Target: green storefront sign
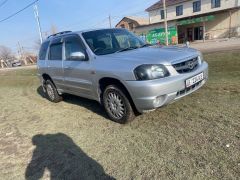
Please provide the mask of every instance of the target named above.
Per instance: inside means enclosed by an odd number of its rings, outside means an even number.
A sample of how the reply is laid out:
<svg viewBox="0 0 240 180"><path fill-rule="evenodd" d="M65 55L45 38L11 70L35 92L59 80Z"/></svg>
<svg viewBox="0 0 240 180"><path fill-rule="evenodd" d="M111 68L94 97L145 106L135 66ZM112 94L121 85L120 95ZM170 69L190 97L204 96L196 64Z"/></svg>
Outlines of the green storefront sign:
<svg viewBox="0 0 240 180"><path fill-rule="evenodd" d="M207 16L201 17L189 19L181 20L177 22L177 25L186 25L190 24L203 22L210 21L214 20L215 19L214 15L211 15Z"/></svg>
<svg viewBox="0 0 240 180"><path fill-rule="evenodd" d="M158 28L160 29L155 29L148 32L147 37L147 42L151 44L155 44L159 43L161 44L165 44L166 37L165 28ZM176 27L169 27L168 30L168 40L169 44L177 44L177 31Z"/></svg>

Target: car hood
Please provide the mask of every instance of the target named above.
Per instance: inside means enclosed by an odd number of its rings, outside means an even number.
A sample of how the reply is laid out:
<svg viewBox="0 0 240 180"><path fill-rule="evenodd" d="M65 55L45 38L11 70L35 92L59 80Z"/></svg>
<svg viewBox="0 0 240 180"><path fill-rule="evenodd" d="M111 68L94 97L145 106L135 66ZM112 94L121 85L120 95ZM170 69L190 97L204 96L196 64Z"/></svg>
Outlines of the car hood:
<svg viewBox="0 0 240 180"><path fill-rule="evenodd" d="M107 60L108 58L112 60L119 60L124 61L122 60L131 61L135 61L136 63L143 64L148 64L146 63L155 64L162 64L169 65L173 63L182 61L195 56L195 57L199 55L198 51L194 49L185 47L177 47L174 46L170 47L150 47L140 48L123 52L116 53L102 56L98 57L102 57Z"/></svg>

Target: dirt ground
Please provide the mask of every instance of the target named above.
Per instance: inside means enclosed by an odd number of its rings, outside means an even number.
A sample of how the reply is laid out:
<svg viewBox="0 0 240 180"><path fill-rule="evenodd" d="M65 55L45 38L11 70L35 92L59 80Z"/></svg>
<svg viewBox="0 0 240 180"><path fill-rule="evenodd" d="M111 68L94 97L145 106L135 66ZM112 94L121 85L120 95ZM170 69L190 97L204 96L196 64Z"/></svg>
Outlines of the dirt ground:
<svg viewBox="0 0 240 180"><path fill-rule="evenodd" d="M64 101L57 104L52 103L44 98L36 74L36 69L24 69L9 71L0 71L0 179L46 179L165 179L239 179L240 173L240 51L205 54L205 58L210 65L209 74L210 79L206 85L198 91L174 103L150 113L139 116L131 123L124 125L120 125L108 120L103 110L96 102L73 96L66 96Z"/></svg>

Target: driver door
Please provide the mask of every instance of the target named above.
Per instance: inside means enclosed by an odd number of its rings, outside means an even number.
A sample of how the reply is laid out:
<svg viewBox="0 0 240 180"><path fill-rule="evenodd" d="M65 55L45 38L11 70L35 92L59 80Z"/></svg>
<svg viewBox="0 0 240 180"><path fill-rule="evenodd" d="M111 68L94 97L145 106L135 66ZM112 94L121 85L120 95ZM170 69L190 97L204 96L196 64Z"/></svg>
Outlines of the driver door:
<svg viewBox="0 0 240 180"><path fill-rule="evenodd" d="M72 35L64 38L64 53L65 57L63 62L64 80L65 88L67 92L78 95L84 97L89 98L93 97L93 89L92 76L91 72L92 68L90 64L86 50L86 49L79 36L77 35ZM85 59L80 59L72 58L71 54L76 53L77 53L80 52L84 54L85 55Z"/></svg>

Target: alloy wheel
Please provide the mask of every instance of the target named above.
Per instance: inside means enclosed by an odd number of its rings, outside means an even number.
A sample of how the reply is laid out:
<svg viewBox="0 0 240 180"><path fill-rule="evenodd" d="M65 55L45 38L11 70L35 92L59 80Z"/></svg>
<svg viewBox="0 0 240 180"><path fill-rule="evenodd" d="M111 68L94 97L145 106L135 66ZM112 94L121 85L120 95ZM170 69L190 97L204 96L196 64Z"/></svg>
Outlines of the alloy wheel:
<svg viewBox="0 0 240 180"><path fill-rule="evenodd" d="M109 92L109 94L107 96L107 106L109 110L109 111L112 115L113 116L117 119L120 119L125 115L126 111L125 106L121 97L117 93L113 92Z"/></svg>
<svg viewBox="0 0 240 180"><path fill-rule="evenodd" d="M54 100L55 98L54 91L53 87L49 84L47 84L46 89L48 95L51 100Z"/></svg>

